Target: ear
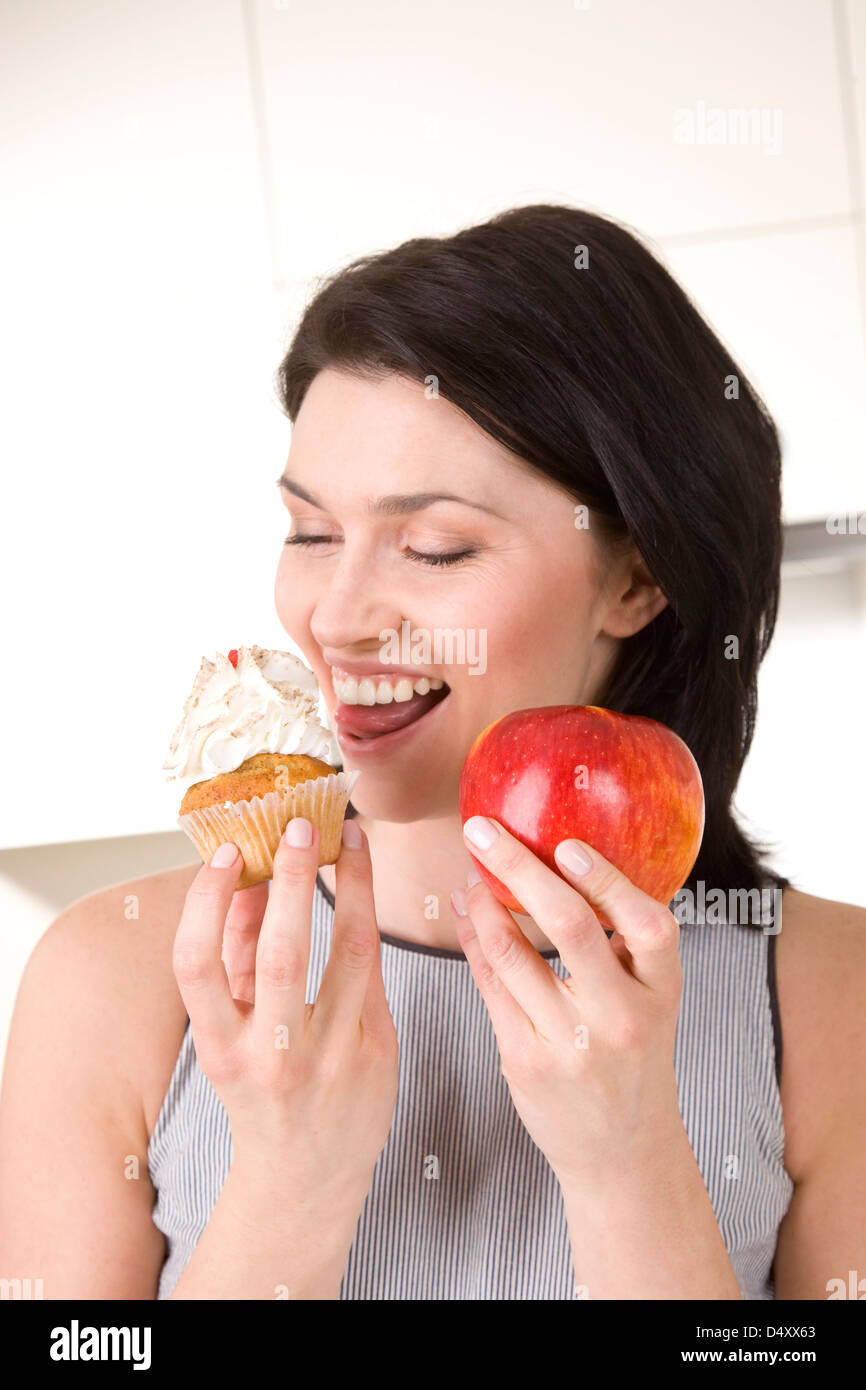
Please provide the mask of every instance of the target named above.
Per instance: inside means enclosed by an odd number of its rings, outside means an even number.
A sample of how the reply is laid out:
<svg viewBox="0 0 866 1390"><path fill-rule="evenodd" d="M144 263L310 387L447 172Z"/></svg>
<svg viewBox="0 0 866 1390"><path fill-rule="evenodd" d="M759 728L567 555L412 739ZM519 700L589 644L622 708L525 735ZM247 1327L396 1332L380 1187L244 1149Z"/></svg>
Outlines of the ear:
<svg viewBox="0 0 866 1390"><path fill-rule="evenodd" d="M632 636L648 624L667 604L667 600L637 549L633 545L617 565L608 590L609 597L600 630L613 637L624 638Z"/></svg>

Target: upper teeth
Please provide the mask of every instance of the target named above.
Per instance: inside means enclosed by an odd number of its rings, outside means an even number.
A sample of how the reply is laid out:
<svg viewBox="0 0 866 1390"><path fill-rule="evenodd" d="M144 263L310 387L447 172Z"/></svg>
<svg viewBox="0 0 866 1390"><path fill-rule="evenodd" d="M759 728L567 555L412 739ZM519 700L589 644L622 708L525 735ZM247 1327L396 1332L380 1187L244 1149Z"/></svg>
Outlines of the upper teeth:
<svg viewBox="0 0 866 1390"><path fill-rule="evenodd" d="M414 693L425 695L431 690L441 689L444 683L441 679L422 677L414 681L404 676L393 681L386 676L363 677L360 681L356 677L339 673L334 670L332 676L334 690L339 700L344 704L369 705L409 701Z"/></svg>

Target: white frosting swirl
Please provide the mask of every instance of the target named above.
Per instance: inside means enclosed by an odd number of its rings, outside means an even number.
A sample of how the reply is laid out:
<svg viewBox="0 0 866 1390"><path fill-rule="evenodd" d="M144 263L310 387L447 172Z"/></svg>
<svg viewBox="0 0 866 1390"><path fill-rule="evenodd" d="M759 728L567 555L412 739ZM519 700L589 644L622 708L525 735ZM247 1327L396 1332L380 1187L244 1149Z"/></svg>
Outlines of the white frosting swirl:
<svg viewBox="0 0 866 1390"><path fill-rule="evenodd" d="M238 648L237 668L219 652L214 662L203 658L179 724L172 737L169 754L163 765L168 781L180 778L204 779L237 769L247 758L260 753L305 754L335 765L343 761L335 735L320 722L318 715L319 686L313 672L293 654L252 645Z"/></svg>

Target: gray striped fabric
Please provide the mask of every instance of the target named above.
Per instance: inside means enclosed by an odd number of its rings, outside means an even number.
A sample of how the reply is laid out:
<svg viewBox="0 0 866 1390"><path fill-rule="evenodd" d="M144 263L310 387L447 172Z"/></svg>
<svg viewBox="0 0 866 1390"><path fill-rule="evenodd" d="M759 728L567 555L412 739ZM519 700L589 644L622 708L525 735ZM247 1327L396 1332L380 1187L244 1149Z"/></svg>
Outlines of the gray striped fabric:
<svg viewBox="0 0 866 1390"><path fill-rule="evenodd" d="M340 1291L340 1299L571 1299L576 1296L568 1231L558 1182L518 1117L502 1074L493 1027L463 955L410 944L382 934L382 964L386 993L400 1045L399 1088L393 1123L356 1231ZM684 984L675 1048L675 1069L683 1118L744 1298L773 1299L772 1265L779 1227L795 1187L783 1165L784 1134L779 1089L781 1047L775 986L775 937L759 928L699 921L680 928ZM189 1024L148 1148L148 1167L157 1195L152 1218L168 1242L157 1298L168 1299L209 1218L230 1166L232 1149L227 1113L198 1066ZM333 900L319 879L314 899L307 1001L314 1002L327 959L333 921ZM568 973L555 952L548 952L549 964L562 979Z"/></svg>

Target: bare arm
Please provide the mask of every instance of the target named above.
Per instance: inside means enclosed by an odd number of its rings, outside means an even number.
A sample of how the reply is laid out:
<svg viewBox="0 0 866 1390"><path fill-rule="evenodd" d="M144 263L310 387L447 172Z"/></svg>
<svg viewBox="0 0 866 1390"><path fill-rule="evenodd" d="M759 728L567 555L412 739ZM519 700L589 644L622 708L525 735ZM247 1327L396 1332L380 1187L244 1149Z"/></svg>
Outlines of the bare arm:
<svg viewBox="0 0 866 1390"><path fill-rule="evenodd" d="M780 1227L774 1267L776 1300L864 1298L866 1289L866 1237L866 1025L863 1002L866 992L866 909L799 894L784 915L778 946L781 956L779 987L783 1039L782 1094L786 1136L786 1167L796 1184L790 1207Z"/></svg>
<svg viewBox="0 0 866 1390"><path fill-rule="evenodd" d="M44 1299L154 1299L165 1240L150 1219L155 1194L146 1167L147 1134L140 1099L124 1064L120 1022L125 1001L117 987L118 961L112 954L109 924L100 921L97 894L62 913L35 946L19 986L7 1048L0 1101L0 1278L41 1280Z"/></svg>
<svg viewBox="0 0 866 1390"><path fill-rule="evenodd" d="M241 1164L233 1163L206 1228L172 1292L171 1299L233 1299L248 1300L287 1299L336 1300L359 1216L351 1207L346 1218L343 1203L330 1201L320 1191L293 1203L286 1182L271 1189L263 1181L259 1166L247 1172Z"/></svg>

